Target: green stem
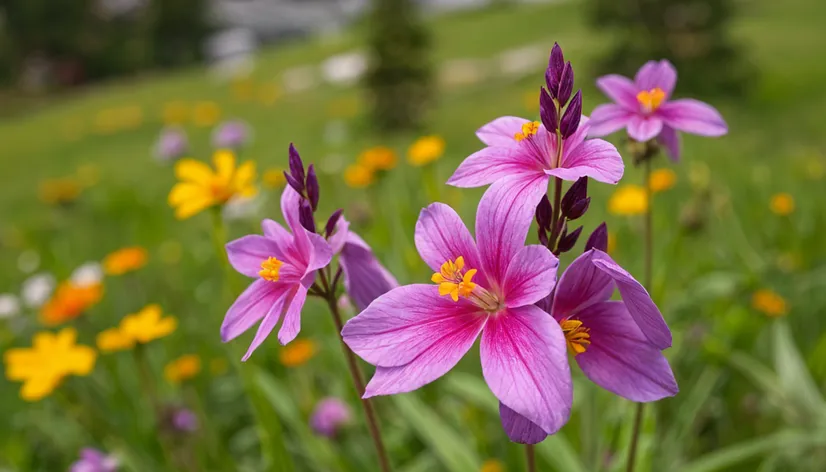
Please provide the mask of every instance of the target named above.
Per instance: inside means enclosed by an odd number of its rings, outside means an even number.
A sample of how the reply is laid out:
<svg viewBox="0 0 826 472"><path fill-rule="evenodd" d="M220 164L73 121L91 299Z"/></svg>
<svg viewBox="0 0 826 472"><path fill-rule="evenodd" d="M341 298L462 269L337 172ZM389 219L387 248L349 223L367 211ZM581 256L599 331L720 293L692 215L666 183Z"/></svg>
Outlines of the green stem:
<svg viewBox="0 0 826 472"><path fill-rule="evenodd" d="M527 472L536 472L535 455L535 448L533 444L525 444L526 464L526 468Z"/></svg>

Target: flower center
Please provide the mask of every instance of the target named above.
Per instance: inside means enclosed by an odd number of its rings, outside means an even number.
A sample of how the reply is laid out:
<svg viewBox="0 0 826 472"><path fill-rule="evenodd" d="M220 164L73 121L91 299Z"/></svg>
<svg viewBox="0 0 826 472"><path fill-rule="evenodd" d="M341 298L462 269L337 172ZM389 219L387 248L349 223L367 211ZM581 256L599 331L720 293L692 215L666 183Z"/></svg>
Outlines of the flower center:
<svg viewBox="0 0 826 472"><path fill-rule="evenodd" d="M210 193L215 200L222 202L229 200L232 196L232 192L228 184L216 179L211 182L209 186Z"/></svg>
<svg viewBox="0 0 826 472"><path fill-rule="evenodd" d="M644 90L639 92L636 97L644 113L650 113L654 111L665 101L666 95L664 91L658 87L656 87L649 90Z"/></svg>
<svg viewBox="0 0 826 472"><path fill-rule="evenodd" d="M466 298L476 305L488 312L496 312L500 310L501 305L497 297L487 290L472 281L477 272L477 268L464 271L465 263L463 257L459 256L455 261L451 260L446 261L441 267L439 272L434 273L431 278L433 282L439 284L439 292L440 296L444 296L449 295L454 302L458 301L460 297Z"/></svg>
<svg viewBox="0 0 826 472"><path fill-rule="evenodd" d="M561 321L560 325L564 333L569 351L575 356L584 352L591 343L590 339L589 328L584 327L582 321L573 319L566 318Z"/></svg>
<svg viewBox="0 0 826 472"><path fill-rule="evenodd" d="M539 122L535 121L523 124L521 132L515 133L514 138L518 142L536 134L539 128Z"/></svg>
<svg viewBox="0 0 826 472"><path fill-rule="evenodd" d="M279 273L283 262L274 257L270 257L261 263L261 269L259 272L259 276L268 281L275 282L279 280Z"/></svg>

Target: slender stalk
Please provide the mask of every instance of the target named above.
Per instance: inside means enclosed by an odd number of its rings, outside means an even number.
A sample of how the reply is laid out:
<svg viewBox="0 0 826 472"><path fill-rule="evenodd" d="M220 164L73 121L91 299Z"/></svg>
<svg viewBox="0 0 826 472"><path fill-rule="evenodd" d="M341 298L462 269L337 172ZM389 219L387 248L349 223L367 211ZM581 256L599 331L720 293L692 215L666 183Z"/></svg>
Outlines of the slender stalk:
<svg viewBox="0 0 826 472"><path fill-rule="evenodd" d="M525 447L526 458L527 468L527 472L536 472L535 455L535 446L531 444L526 444Z"/></svg>

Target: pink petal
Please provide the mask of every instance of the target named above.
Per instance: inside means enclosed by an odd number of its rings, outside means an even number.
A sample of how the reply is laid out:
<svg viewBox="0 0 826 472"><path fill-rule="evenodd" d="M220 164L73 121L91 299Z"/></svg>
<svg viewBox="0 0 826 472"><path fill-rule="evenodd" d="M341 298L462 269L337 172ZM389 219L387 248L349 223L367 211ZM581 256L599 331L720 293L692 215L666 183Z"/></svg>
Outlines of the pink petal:
<svg viewBox="0 0 826 472"><path fill-rule="evenodd" d="M514 137L516 133L521 131L522 125L529 122L529 120L511 116L505 116L497 118L478 129L476 133L477 137L485 144L489 146L512 146L516 144Z"/></svg>
<svg viewBox="0 0 826 472"><path fill-rule="evenodd" d="M597 87L608 97L620 107L628 110L635 111L639 109L639 104L636 97L639 90L635 84L628 78L620 75L612 74L598 78L596 82Z"/></svg>
<svg viewBox="0 0 826 472"><path fill-rule="evenodd" d="M603 183L616 184L621 178L624 172L624 164L620 155L615 146L606 141L594 138L586 141L563 155L563 161L561 167L545 171L548 174L565 180L574 181L581 177L586 176Z"/></svg>
<svg viewBox="0 0 826 472"><path fill-rule="evenodd" d="M542 170L533 157L521 145L512 147L487 147L467 157L459 166L447 182L450 185L465 188L469 188L487 185L504 178L514 175L530 174L534 175Z"/></svg>
<svg viewBox="0 0 826 472"><path fill-rule="evenodd" d="M348 243L344 245L339 258L340 266L344 275L344 287L359 311L363 310L378 297L394 288L398 287L398 283L391 273L380 263L367 244L357 235L351 232L348 236Z"/></svg>
<svg viewBox="0 0 826 472"><path fill-rule="evenodd" d="M533 305L508 310L490 317L482 335L481 344L481 359L484 378L496 397L510 409L542 428L548 434L554 434L568 421L572 404L572 382L567 358L565 337L559 325L543 311Z"/></svg>
<svg viewBox="0 0 826 472"><path fill-rule="evenodd" d="M264 219L262 222L262 228L264 235L268 238L276 241L282 246L286 246L292 243L293 238L289 231L288 231L281 225L275 221L270 219Z"/></svg>
<svg viewBox="0 0 826 472"><path fill-rule="evenodd" d="M503 285L503 290L506 305L512 308L536 303L551 293L556 282L556 274L559 262L557 258L545 246L537 245L530 245L522 248L509 263Z"/></svg>
<svg viewBox="0 0 826 472"><path fill-rule="evenodd" d="M570 264L560 278L553 299L553 307L550 312L557 320L570 315L592 304L609 300L613 294L615 286L610 276L593 264L594 250L590 250L581 255Z"/></svg>
<svg viewBox="0 0 826 472"><path fill-rule="evenodd" d="M657 140L664 148L667 154L672 161L679 162L681 153L680 149L681 147L681 140L677 131L673 128L667 125L664 125L661 132L657 138Z"/></svg>
<svg viewBox="0 0 826 472"><path fill-rule="evenodd" d="M300 222L299 217L299 206L302 198L290 185L286 185L282 194L281 201L281 209L284 217L293 234L296 248L302 256L308 257L311 250L307 234ZM304 259L305 264L309 259Z"/></svg>
<svg viewBox="0 0 826 472"><path fill-rule="evenodd" d="M220 330L222 341L226 342L234 339L264 317L276 302L287 290L288 284L267 281L260 279L253 282L236 300L227 311Z"/></svg>
<svg viewBox="0 0 826 472"><path fill-rule="evenodd" d="M523 416L515 412L500 402L499 406L501 423L509 439L513 442L524 444L536 444L544 440L548 435L543 429Z"/></svg>
<svg viewBox="0 0 826 472"><path fill-rule="evenodd" d="M240 273L249 277L259 278L258 274L261 269L261 263L271 257L275 257L283 261L285 260L284 253L282 249L276 241L259 235L248 235L230 242L226 244L226 249L229 261L233 268Z"/></svg>
<svg viewBox="0 0 826 472"><path fill-rule="evenodd" d="M244 362L248 360L252 354L264 341L270 334L280 319L284 306L288 302L291 297L291 293L294 289L290 286L284 284L281 292L279 296L266 314L257 331L251 344L242 359Z"/></svg>
<svg viewBox="0 0 826 472"><path fill-rule="evenodd" d="M336 225L333 233L328 240L330 246L333 254L338 254L342 249L348 238L350 233L349 230L350 223L344 218L343 214L339 219Z"/></svg>
<svg viewBox="0 0 826 472"><path fill-rule="evenodd" d="M635 83L638 90L650 90L654 88L659 88L665 92L666 98L670 97L674 89L677 78L677 72L673 65L667 60L662 60L658 62L654 61L648 62L640 68L635 77Z"/></svg>
<svg viewBox="0 0 826 472"><path fill-rule="evenodd" d="M423 260L435 272L439 271L442 264L449 260L456 260L459 256L463 257L468 270L473 268L481 269L480 260L476 244L462 220L452 208L442 203L433 203L421 211L419 218L416 225L414 238L416 247Z"/></svg>
<svg viewBox="0 0 826 472"><path fill-rule="evenodd" d="M577 355L575 359L589 379L609 391L634 402L649 402L676 395L678 391L677 384L667 360L657 348L651 345L636 325L622 302L610 301L592 305L578 314L578 318L589 331L591 343L585 352Z"/></svg>
<svg viewBox="0 0 826 472"><path fill-rule="evenodd" d="M660 349L665 349L671 346L672 342L671 333L661 313L644 287L627 272L602 251L594 250L593 263L601 270L613 278L619 290L623 300L631 316L648 340L656 347Z"/></svg>
<svg viewBox="0 0 826 472"><path fill-rule="evenodd" d="M600 137L605 136L626 127L634 113L617 104L604 104L596 107L591 114L589 136L596 137Z"/></svg>
<svg viewBox="0 0 826 472"><path fill-rule="evenodd" d="M728 126L717 110L713 107L703 102L692 99L680 99L664 103L658 110L658 114L667 125L680 131L703 136L715 137L725 135L728 131Z"/></svg>
<svg viewBox="0 0 826 472"><path fill-rule="evenodd" d="M308 288L313 284L314 274L310 274L301 283L297 285L289 304L288 308L284 317L284 321L278 333L278 339L281 344L285 345L294 340L300 330L300 323L301 311L306 301L308 293Z"/></svg>
<svg viewBox="0 0 826 472"><path fill-rule="evenodd" d="M329 244L327 242L322 236L308 231L303 228L299 229L304 232L308 242L309 242L309 253L307 257L307 266L305 275L327 266L330 262L333 254Z"/></svg>
<svg viewBox="0 0 826 472"><path fill-rule="evenodd" d="M634 115L629 120L627 128L628 135L633 139L640 142L646 142L656 137L660 132L663 126L662 120L656 115L645 116L643 115Z"/></svg>
<svg viewBox="0 0 826 472"><path fill-rule="evenodd" d="M478 206L476 218L476 232L479 251L487 277L491 283L500 284L504 281L509 263L523 247L539 201L547 191L548 178L544 173L536 177L514 177L497 181L485 192Z"/></svg>
<svg viewBox="0 0 826 472"><path fill-rule="evenodd" d="M476 306L462 297L455 303L448 297L439 297L437 285L416 284L404 286L394 289L378 298L358 315L347 322L342 331L342 337L351 350L371 364L384 367L398 367L412 362L429 351L436 350L446 357L452 349L460 357L469 349L457 341L480 331L485 317Z"/></svg>

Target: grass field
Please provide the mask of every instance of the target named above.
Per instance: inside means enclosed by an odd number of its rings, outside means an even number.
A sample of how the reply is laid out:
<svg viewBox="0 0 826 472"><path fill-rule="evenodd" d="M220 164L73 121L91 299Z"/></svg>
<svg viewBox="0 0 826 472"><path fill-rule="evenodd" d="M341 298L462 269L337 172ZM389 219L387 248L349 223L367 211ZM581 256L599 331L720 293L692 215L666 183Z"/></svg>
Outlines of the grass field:
<svg viewBox="0 0 826 472"><path fill-rule="evenodd" d="M125 246L140 245L149 251L148 265L135 273L105 279L103 300L75 322L81 344L94 345L96 333L154 302L179 319L177 331L143 349L148 372L131 352L101 354L91 376L70 378L49 397L34 404L18 399L19 384L0 378L0 471L64 471L85 445L117 453L127 470L194 470L375 471L374 456L329 315L321 303L311 302L304 311L301 337L313 341L319 352L301 367L287 368L279 359L283 349L270 338L245 365L239 362L251 335L222 346L217 331L227 307L246 282L238 275L226 280L214 251L209 214L179 222L165 200L175 180L172 169L153 161L150 150L163 124L161 111L171 102L216 102L223 118L244 118L255 130L255 140L240 156L257 162L259 171L287 165L287 146L294 141L305 161L320 169L322 216L340 207L401 283L430 279L412 244L413 227L420 208L435 200L450 203L470 222L483 189L459 190L442 184L463 158L481 147L473 131L498 115L536 116L537 105L526 102L542 82L542 69L522 80L494 77L464 86L442 86L424 133L441 135L447 143L445 156L427 169L401 164L367 189L347 188L341 174L363 149L381 144L403 151L417 136L382 136L372 131L359 89L325 84L304 92L286 93L280 85L283 71L363 46L363 31L357 27L343 35L262 51L251 79L232 85L214 81L203 68L103 85L0 122L0 292L17 293L26 275L19 269L21 254L38 253L41 269L65 280L77 266ZM815 0L743 1L733 33L760 74L746 98L714 101L730 125L730 135L717 139L686 137L682 164L657 161L657 167L672 167L679 179L674 187L657 195L655 203L655 272L652 292L676 336L668 354L682 393L647 410L639 471L817 471L826 463L826 205L826 60L826 4ZM494 458L510 470L523 470L522 447L508 442L499 425L496 402L480 375L473 349L457 370L414 394L380 398L376 402L393 463L399 471L473 471ZM524 44L559 42L574 65L587 112L606 99L593 87L593 63L612 38L589 30L579 2L503 7L431 20L434 65L461 58L486 59ZM576 471L623 470L634 406L595 387L577 371L574 416L561 433L538 446L539 470ZM592 209L584 220L586 232L605 220L616 240L613 256L634 275L642 271L641 218L608 214L607 203L615 188L591 182ZM201 419L198 433L179 439L156 433L146 375L165 404L187 404ZM353 407L357 420L333 441L313 436L306 420L318 399L338 395ZM37 198L42 180L79 174L91 182L71 206L52 206ZM0 323L0 349L28 346L39 327L34 313ZM166 383L161 373L166 362L190 352L201 358L203 372L181 386ZM265 201L256 216L229 223L230 238L258 231L260 217L280 218L277 190L261 190ZM785 299L789 315L771 318L752 306L753 293L768 289ZM209 160L211 127L186 123L195 158ZM785 217L771 212L770 201L778 192L792 195L795 209ZM106 129L112 110L127 110L141 117L122 129ZM641 172L628 163L622 184L641 183ZM346 130L346 139L329 140L331 122Z"/></svg>

